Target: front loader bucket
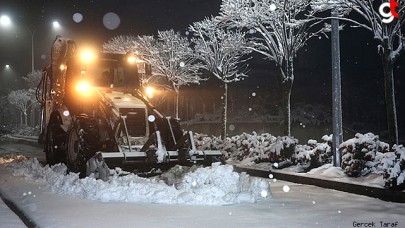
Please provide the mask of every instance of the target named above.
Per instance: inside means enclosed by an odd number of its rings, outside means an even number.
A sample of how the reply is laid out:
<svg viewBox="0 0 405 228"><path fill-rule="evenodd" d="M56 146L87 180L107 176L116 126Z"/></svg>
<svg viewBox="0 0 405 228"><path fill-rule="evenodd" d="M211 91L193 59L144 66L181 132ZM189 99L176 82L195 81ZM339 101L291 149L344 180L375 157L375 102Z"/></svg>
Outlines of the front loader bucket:
<svg viewBox="0 0 405 228"><path fill-rule="evenodd" d="M97 152L96 155L95 155L86 162L86 176L91 176L89 175L94 174L94 177L98 179L102 179L103 181L107 181L109 176L110 176L110 172L109 168L105 162L100 152Z"/></svg>
<svg viewBox="0 0 405 228"><path fill-rule="evenodd" d="M108 179L109 171L108 167L119 167L126 171L133 172L148 172L154 168L164 170L172 167L177 164L184 165L191 165L196 164L211 165L212 162L218 161L222 154L219 150L197 150L193 139L193 135L191 131L184 135L175 148L167 149L164 145L159 131L156 131L154 135L142 146L126 145L119 148L120 151L99 151L90 159L87 162L86 173L89 177L93 172L96 178L104 179Z"/></svg>

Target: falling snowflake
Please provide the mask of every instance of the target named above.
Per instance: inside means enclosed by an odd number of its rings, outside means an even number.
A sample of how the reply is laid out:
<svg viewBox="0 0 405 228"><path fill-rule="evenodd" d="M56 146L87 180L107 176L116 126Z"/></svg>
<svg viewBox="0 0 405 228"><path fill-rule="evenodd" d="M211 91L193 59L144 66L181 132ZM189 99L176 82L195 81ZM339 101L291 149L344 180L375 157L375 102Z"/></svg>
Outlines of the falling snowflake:
<svg viewBox="0 0 405 228"><path fill-rule="evenodd" d="M270 7L270 11L275 11L277 7L276 6L275 4L271 4Z"/></svg>
<svg viewBox="0 0 405 228"><path fill-rule="evenodd" d="M233 131L234 129L235 131L235 125L231 124L230 126L229 124L229 130Z"/></svg>
<svg viewBox="0 0 405 228"><path fill-rule="evenodd" d="M150 122L154 122L156 118L155 117L154 115L149 115L148 118L149 123Z"/></svg>
<svg viewBox="0 0 405 228"><path fill-rule="evenodd" d="M284 185L283 188L284 193L285 192L289 192L290 191L290 187L288 185Z"/></svg>
<svg viewBox="0 0 405 228"><path fill-rule="evenodd" d="M269 178L272 179L273 178L273 174L269 174Z"/></svg>
<svg viewBox="0 0 405 228"><path fill-rule="evenodd" d="M110 13L106 13L103 18L103 23L106 28L110 30L113 30L117 28L120 24L120 19L118 15L112 12L108 12Z"/></svg>
<svg viewBox="0 0 405 228"><path fill-rule="evenodd" d="M184 67L185 65L185 63L184 62L180 62L179 65L180 67Z"/></svg>
<svg viewBox="0 0 405 228"><path fill-rule="evenodd" d="M252 96L255 97L256 95L255 91L254 93L253 91Z"/></svg>
<svg viewBox="0 0 405 228"><path fill-rule="evenodd" d="M77 23L80 23L83 19L83 15L79 13L75 13L73 16L73 21Z"/></svg>
<svg viewBox="0 0 405 228"><path fill-rule="evenodd" d="M268 193L267 191L263 190L262 192L261 190L261 195L263 198L267 197Z"/></svg>

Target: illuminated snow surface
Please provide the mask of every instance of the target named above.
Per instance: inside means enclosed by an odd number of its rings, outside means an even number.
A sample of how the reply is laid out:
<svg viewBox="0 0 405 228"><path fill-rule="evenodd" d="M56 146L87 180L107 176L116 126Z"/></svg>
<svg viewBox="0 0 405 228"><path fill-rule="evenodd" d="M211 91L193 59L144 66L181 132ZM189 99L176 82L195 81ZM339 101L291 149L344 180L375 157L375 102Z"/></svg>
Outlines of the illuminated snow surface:
<svg viewBox="0 0 405 228"><path fill-rule="evenodd" d="M26 180L35 182L46 185L55 193L105 202L126 202L149 203L180 204L205 205L222 205L240 203L252 203L256 202L258 198L262 198L262 191L267 192L266 197L271 197L269 183L263 179L251 177L246 174L241 174L234 172L232 165L222 165L215 163L210 167L202 167L191 170L187 167L176 166L167 172L161 177L149 178L145 178L129 173L122 175L122 171L110 170L112 175L107 182L90 177L79 179L78 174L74 173L67 174L67 167L63 164L58 164L51 167L47 166L43 166L35 159L21 159L8 165L13 169L13 175L18 176L23 176Z"/></svg>
<svg viewBox="0 0 405 228"><path fill-rule="evenodd" d="M403 215L405 204L388 202L368 197L307 185L298 184L277 180L269 174L269 179L254 178L244 174L235 173L231 166L215 164L213 167L199 168L176 167L158 178L143 178L130 174L124 176L113 175L107 183L93 178L78 179L76 174L65 174L66 168L63 164L50 167L40 165L36 159L14 158L4 158L0 157L0 192L4 198L14 202L38 227L177 227L330 227L357 227L362 223L375 223L376 227L380 227L382 221L392 227L405 227L405 219ZM0 202L0 227L25 227L17 217ZM341 171L332 167L323 167L307 175L321 175L339 177ZM271 184L271 193L268 189Z"/></svg>

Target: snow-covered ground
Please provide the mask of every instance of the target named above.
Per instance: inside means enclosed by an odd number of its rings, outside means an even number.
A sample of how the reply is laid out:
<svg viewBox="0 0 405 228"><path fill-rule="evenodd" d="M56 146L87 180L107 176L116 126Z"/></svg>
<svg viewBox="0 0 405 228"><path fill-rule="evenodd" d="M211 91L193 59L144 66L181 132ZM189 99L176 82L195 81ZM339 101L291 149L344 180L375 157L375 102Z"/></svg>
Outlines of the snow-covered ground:
<svg viewBox="0 0 405 228"><path fill-rule="evenodd" d="M13 159L0 159L0 190L3 196L17 204L29 218L41 227L208 227L212 226L223 227L352 227L362 223L375 223L379 228L381 223L389 223L390 227L405 227L405 219L403 215L405 204L385 202L377 199L312 186L296 184L272 179L263 179L248 177L249 175L234 173L231 166L214 165L213 167L187 170L178 167L159 179L144 179L131 174L123 176L113 176L107 183L90 178L79 180L75 174L66 175L64 165L58 165L51 168L42 166L34 159L25 159L21 156L18 162L10 163ZM8 217L0 222L0 227L7 227L6 223L16 218Z"/></svg>
<svg viewBox="0 0 405 228"><path fill-rule="evenodd" d="M5 227L9 228L14 227L12 228L26 227L25 225L16 214L12 212L8 206L6 205L2 199L0 199L0 227Z"/></svg>
<svg viewBox="0 0 405 228"><path fill-rule="evenodd" d="M331 164L326 164L316 168L315 168L305 173L300 173L296 171L301 168L297 166L292 166L282 169L276 171L280 173L285 173L292 174L298 176L304 176L340 182L346 183L350 183L358 185L369 186L379 188L383 188L384 184L383 175L375 173L371 173L365 176L355 177L349 177L345 174L343 169L340 167L335 167ZM257 164L242 165L240 164L237 166L244 167L253 169L264 170L268 170L272 169L272 163L261 163Z"/></svg>

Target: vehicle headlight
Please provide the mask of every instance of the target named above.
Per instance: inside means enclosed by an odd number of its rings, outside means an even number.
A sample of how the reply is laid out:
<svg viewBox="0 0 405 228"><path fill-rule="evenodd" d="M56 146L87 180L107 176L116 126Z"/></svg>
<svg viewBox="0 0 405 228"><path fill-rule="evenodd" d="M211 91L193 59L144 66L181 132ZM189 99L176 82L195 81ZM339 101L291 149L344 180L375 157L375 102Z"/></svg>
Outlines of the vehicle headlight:
<svg viewBox="0 0 405 228"><path fill-rule="evenodd" d="M92 88L90 84L88 82L84 81L81 81L77 84L76 89L76 90L82 93L86 94L90 93Z"/></svg>

